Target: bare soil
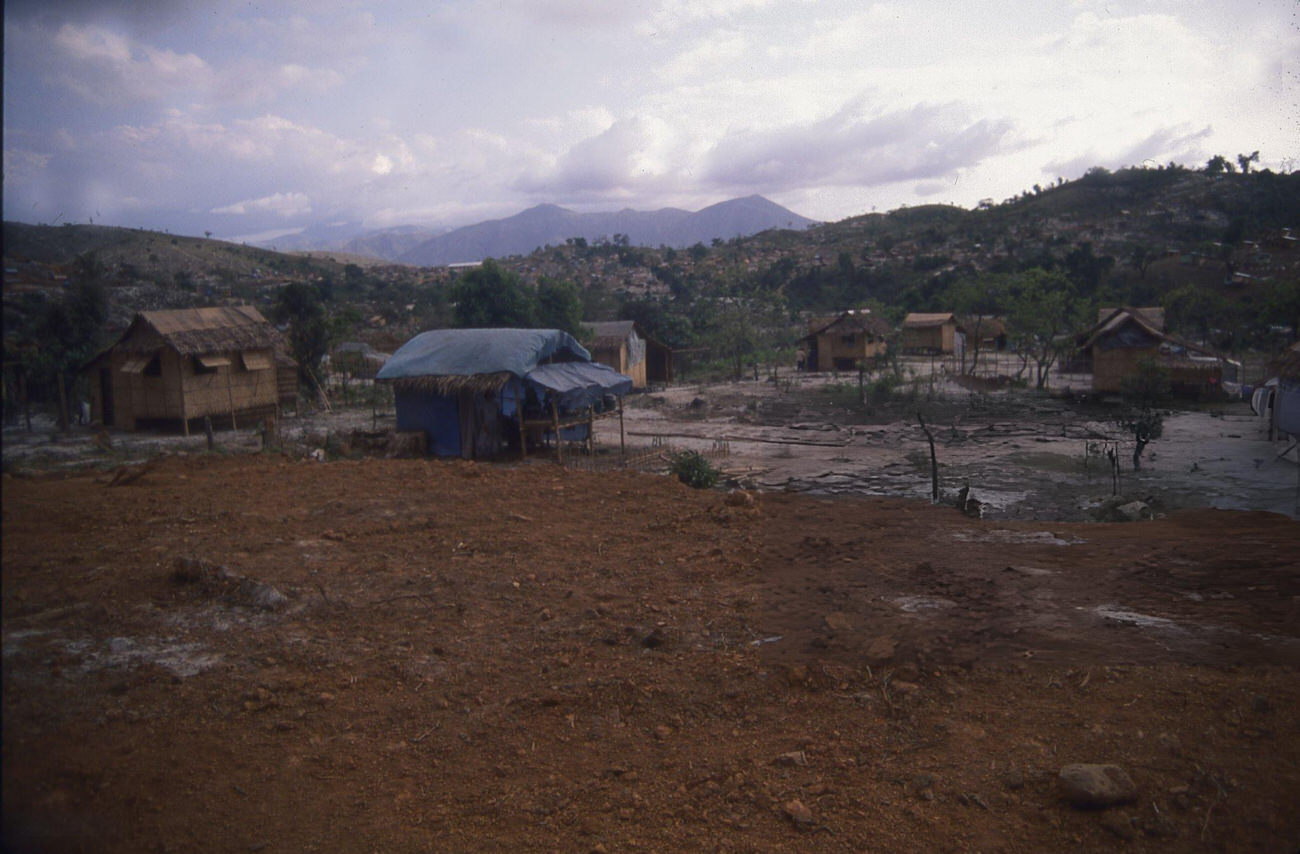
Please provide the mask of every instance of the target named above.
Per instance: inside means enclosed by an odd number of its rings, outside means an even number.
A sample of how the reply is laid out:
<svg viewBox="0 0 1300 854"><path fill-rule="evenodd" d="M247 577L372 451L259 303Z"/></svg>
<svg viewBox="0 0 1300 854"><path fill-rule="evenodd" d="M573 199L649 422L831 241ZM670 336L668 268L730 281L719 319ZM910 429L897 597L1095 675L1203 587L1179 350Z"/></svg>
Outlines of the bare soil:
<svg viewBox="0 0 1300 854"><path fill-rule="evenodd" d="M122 476L93 470L3 477L3 842L10 851L1124 851L1296 851L1300 835L1300 523L1274 513L1200 509L1132 525L969 518L952 509L900 498L693 491L661 475L566 470L542 461L505 465L374 459L316 462L266 453L165 457ZM1057 793L1057 771L1072 762L1119 762L1136 780L1138 799L1107 810L1076 810Z"/></svg>

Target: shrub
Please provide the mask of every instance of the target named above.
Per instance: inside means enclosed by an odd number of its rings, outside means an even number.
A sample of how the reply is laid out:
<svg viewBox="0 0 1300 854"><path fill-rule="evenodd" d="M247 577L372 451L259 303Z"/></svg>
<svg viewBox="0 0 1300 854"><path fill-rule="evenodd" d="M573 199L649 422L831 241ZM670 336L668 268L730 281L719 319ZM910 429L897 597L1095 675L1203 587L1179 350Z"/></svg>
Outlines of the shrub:
<svg viewBox="0 0 1300 854"><path fill-rule="evenodd" d="M695 451L688 450L673 456L669 471L683 483L693 488L702 489L712 488L718 482L719 472L703 455Z"/></svg>

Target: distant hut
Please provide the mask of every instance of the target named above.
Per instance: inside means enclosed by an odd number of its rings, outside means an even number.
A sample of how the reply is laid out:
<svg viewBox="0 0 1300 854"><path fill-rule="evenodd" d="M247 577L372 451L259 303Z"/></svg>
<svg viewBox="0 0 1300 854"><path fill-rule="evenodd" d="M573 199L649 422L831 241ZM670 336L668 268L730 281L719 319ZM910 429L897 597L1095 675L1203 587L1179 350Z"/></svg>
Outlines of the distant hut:
<svg viewBox="0 0 1300 854"><path fill-rule="evenodd" d="M891 328L884 320L866 310L850 310L833 317L815 318L809 322L809 332L802 341L805 354L804 369L823 372L835 370L848 371L854 370L860 361L873 358L886 352Z"/></svg>
<svg viewBox="0 0 1300 854"><path fill-rule="evenodd" d="M398 431L423 431L428 451L436 455L480 459L498 457L510 451L525 455L529 445L555 438L557 454L562 440L590 440L594 420L604 414L622 414L622 397L633 387L631 378L590 359L590 354L571 335L559 330L507 329L451 329L422 332L398 349L378 373L376 379L393 383Z"/></svg>
<svg viewBox="0 0 1300 854"><path fill-rule="evenodd" d="M903 352L910 354L951 354L959 352L964 348L964 329L951 311L942 313L910 313L904 318L901 341Z"/></svg>
<svg viewBox="0 0 1300 854"><path fill-rule="evenodd" d="M592 332L584 343L591 353L593 361L605 364L632 378L635 388L644 388L648 385L669 383L673 381L673 353L672 349L650 337L633 321L610 321L585 324Z"/></svg>
<svg viewBox="0 0 1300 854"><path fill-rule="evenodd" d="M1144 309L1117 308L1078 338L1079 351L1090 353L1093 373L1092 389L1096 392L1119 392L1124 389L1124 380L1138 376L1139 362L1147 358L1167 372L1175 394L1194 397L1221 391L1225 375L1225 360L1209 349L1180 340L1163 332Z"/></svg>
<svg viewBox="0 0 1300 854"><path fill-rule="evenodd" d="M179 427L186 436L197 418L214 417L233 426L276 415L280 404L296 396L296 383L283 381L296 373L297 364L287 355L284 337L252 306L237 306L140 312L117 342L86 365L92 392L92 419L111 427L133 430L143 426Z"/></svg>

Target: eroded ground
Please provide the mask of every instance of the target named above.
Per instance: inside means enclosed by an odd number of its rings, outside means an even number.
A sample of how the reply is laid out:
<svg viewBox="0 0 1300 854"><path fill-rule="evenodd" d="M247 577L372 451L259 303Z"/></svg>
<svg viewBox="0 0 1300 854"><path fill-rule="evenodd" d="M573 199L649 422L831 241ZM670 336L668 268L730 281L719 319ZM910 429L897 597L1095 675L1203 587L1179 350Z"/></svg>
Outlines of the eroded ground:
<svg viewBox="0 0 1300 854"><path fill-rule="evenodd" d="M6 477L3 483L4 835L10 851L169 851L1295 851L1300 838L1300 524L1275 514L1198 510L1129 526L975 519L921 501L767 493L750 500L691 490L654 474L569 472L546 463L494 466L414 460L306 461L259 453L162 459L125 486L107 473ZM1137 802L1103 811L1078 811L1059 799L1054 777L1069 762L1121 762L1139 785Z"/></svg>

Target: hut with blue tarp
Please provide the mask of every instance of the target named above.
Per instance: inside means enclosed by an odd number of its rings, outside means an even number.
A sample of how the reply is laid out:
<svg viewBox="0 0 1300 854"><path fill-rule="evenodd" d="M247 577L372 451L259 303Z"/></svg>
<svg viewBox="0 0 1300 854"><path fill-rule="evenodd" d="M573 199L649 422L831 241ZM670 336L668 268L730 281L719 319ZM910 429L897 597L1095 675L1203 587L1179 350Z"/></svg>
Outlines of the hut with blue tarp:
<svg viewBox="0 0 1300 854"><path fill-rule="evenodd" d="M632 379L603 364L592 362L589 352L567 333L553 329L448 329L422 332L398 349L378 373L376 379L393 383L398 431L423 431L428 451L434 455L484 459L515 453L522 456L543 442L554 441L558 455L562 441L583 441L590 451L596 418L622 413L622 397L632 389Z"/></svg>

